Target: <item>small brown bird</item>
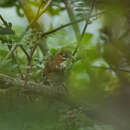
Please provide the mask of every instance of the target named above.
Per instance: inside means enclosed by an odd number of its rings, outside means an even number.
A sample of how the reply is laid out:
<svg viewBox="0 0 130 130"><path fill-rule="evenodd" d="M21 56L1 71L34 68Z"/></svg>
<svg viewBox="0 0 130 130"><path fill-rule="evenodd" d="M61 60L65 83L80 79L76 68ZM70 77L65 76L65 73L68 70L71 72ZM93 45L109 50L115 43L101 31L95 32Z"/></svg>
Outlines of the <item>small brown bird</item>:
<svg viewBox="0 0 130 130"><path fill-rule="evenodd" d="M59 80L62 81L62 79L64 76L64 69L66 68L66 64L68 63L66 63L68 58L70 58L72 54L71 51L67 50L64 50L60 52L50 58L46 64L44 69L43 72L44 83L47 84L49 83L49 80L53 80L52 79L56 81L57 82L59 82Z"/></svg>

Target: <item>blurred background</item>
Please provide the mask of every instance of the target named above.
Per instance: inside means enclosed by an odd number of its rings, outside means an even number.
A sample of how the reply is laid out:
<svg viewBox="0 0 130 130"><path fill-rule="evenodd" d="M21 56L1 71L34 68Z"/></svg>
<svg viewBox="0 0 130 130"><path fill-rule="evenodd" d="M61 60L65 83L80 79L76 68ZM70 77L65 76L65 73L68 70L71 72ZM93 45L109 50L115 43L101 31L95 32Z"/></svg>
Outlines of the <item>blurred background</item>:
<svg viewBox="0 0 130 130"><path fill-rule="evenodd" d="M43 82L42 74L47 62L49 58L53 56L63 49L69 49L74 54L72 58L68 60L65 73L65 81L69 94L63 101L62 99L62 94L57 98L40 95L22 93L22 90L14 89L4 86L12 86L0 77L0 110L1 114L0 121L0 128L3 130L70 130L130 130L130 112L130 61L130 10L129 8L130 2L127 0L51 0L0 0L0 13L1 17L0 22L0 73L11 77L20 79L26 82L31 81L38 84ZM47 35L41 35L47 32ZM34 46L38 43L37 47Z"/></svg>

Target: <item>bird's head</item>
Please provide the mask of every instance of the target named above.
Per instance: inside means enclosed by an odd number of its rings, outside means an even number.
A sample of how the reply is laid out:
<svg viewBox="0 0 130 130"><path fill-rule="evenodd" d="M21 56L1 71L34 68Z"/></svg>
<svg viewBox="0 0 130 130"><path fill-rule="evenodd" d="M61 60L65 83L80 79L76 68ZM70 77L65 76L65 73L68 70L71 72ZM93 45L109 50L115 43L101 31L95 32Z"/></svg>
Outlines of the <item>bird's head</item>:
<svg viewBox="0 0 130 130"><path fill-rule="evenodd" d="M60 51L57 55L57 56L61 56L63 59L64 60L68 60L66 59L71 58L72 54L73 53L69 50L64 50Z"/></svg>

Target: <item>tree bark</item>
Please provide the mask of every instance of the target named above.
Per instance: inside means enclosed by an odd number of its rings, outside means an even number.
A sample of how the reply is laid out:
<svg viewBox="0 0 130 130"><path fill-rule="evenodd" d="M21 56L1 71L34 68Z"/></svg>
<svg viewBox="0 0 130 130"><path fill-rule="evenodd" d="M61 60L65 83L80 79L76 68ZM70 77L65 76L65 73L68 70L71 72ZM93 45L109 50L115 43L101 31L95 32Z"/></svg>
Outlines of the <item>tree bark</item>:
<svg viewBox="0 0 130 130"><path fill-rule="evenodd" d="M17 78L12 77L2 74L0 74L0 90L13 90L17 92L20 92L26 95L30 95L45 96L56 96L56 91L54 92L55 91L51 91L51 89L49 85L45 85L42 83L37 83L29 81L27 83L25 87L24 85L25 81Z"/></svg>

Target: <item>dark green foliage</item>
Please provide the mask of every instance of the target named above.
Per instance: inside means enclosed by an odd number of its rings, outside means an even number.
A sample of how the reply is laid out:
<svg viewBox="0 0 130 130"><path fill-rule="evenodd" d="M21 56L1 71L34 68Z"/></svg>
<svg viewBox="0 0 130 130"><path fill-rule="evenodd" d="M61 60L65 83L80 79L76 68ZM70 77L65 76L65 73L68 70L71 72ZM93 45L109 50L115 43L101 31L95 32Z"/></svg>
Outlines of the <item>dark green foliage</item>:
<svg viewBox="0 0 130 130"><path fill-rule="evenodd" d="M0 2L0 6L3 7L10 7L15 6L15 5L18 0L1 0Z"/></svg>
<svg viewBox="0 0 130 130"><path fill-rule="evenodd" d="M1 118L0 116L0 128L7 130L10 128L10 130L16 130L18 129L29 130L77 130L83 129L98 130L100 127L100 130L115 130L109 125L104 125L94 119L94 115L92 111L93 109L94 111L94 107L90 105L68 105L62 102L57 102L59 101L51 99L49 100L40 98L36 98L36 100L32 102L30 101L28 97L18 95L14 92L7 92L0 95L1 100L0 103Z"/></svg>
<svg viewBox="0 0 130 130"><path fill-rule="evenodd" d="M8 36L9 32L13 31L9 23L5 20L6 26L0 26L2 30L0 33L2 34L7 26L10 31L5 32L0 38L2 42L0 45L0 72L11 76L24 79L27 74L29 75L28 80L41 84L43 81L42 74L45 64L51 56L64 49L68 48L73 52L78 43L79 47L75 55L68 60L68 65L65 72L68 95L64 97L63 94L56 96L52 96L53 92L52 91L57 89L57 86L53 88L48 86L48 93L54 98L45 97L40 95L30 94L19 91L13 91L13 89L5 90L0 90L0 110L1 114L0 123L0 128L4 130L12 129L42 130L115 130L129 130L129 112L130 104L129 106L130 92L129 88L130 86L130 52L129 12L128 6L130 1L116 0L115 1L109 0L97 0L92 15L96 15L96 19L98 19L95 23L100 23L100 30L97 30L96 34L85 32L85 33L81 41L76 40L72 28L63 29L45 37L49 48L49 56L43 56L39 48L36 48L35 52L31 58L31 63L29 66L30 55L35 45L40 43L39 40L42 33L31 29L25 33L21 41L16 43L18 46L12 55L7 59L5 59L14 43L18 40L17 33L12 35ZM90 11L92 0L71 0L70 4L72 5L75 19L82 18L86 19ZM9 7L14 5L19 1L3 1ZM99 20L96 14L101 11L106 11ZM83 21L79 25L80 32L82 32ZM55 0L55 2L64 2L60 0ZM93 22L93 18L88 20ZM25 50L21 49L21 45ZM2 6L2 0L0 4ZM14 55L15 61L13 58Z"/></svg>
<svg viewBox="0 0 130 130"><path fill-rule="evenodd" d="M12 23L9 22L9 23L5 20L4 19L0 14L0 20L2 21L3 25L4 26L0 26L0 35L10 35L15 33L13 29L12 31ZM5 41L4 39L0 39L4 41L3 42L6 42L6 38Z"/></svg>

